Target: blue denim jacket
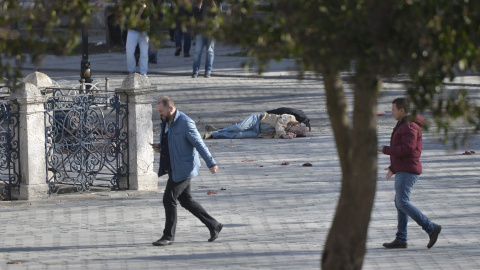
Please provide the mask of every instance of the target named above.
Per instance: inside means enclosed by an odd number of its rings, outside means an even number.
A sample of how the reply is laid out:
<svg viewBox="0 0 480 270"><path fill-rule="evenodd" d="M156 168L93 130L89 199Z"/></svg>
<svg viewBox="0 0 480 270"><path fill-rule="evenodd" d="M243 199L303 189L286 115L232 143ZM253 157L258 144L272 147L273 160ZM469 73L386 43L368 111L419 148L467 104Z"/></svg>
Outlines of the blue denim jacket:
<svg viewBox="0 0 480 270"><path fill-rule="evenodd" d="M177 110L173 122L169 125L168 136L168 143L172 174L172 180L175 182L180 182L184 180L192 178L198 175L198 172L201 165L199 158L199 152L209 168L216 164L208 149L204 143L196 127L195 122L186 115L178 110ZM159 176L166 174L160 164L159 172ZM166 122L161 123L162 133L166 126ZM160 145L161 143L161 136L160 138Z"/></svg>

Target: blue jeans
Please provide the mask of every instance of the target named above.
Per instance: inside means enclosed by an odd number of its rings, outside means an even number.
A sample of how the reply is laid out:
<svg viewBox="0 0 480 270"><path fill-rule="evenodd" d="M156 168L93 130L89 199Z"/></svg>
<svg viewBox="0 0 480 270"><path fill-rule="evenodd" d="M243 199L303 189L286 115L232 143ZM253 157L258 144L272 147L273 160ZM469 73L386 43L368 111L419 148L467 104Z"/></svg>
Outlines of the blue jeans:
<svg viewBox="0 0 480 270"><path fill-rule="evenodd" d="M257 137L260 133L260 126L261 114L252 114L241 122L236 124L216 131L211 134L214 139L236 139L249 138L253 138Z"/></svg>
<svg viewBox="0 0 480 270"><path fill-rule="evenodd" d="M177 48L181 48L182 46L182 34L183 34L184 42L184 46L183 48L184 54L189 54L191 45L191 37L189 32L188 31L184 32L180 29L175 29L174 33L175 37L175 43Z"/></svg>
<svg viewBox="0 0 480 270"><path fill-rule="evenodd" d="M147 74L148 68L148 58L149 38L146 32L139 32L135 30L128 30L127 35L126 47L127 63L127 70L131 73L135 72L136 68L136 62L134 54L137 43L138 43L140 51L139 65L140 69L140 74Z"/></svg>
<svg viewBox="0 0 480 270"><path fill-rule="evenodd" d="M210 37L205 37L201 34L197 34L196 36L195 43L196 41L195 47L195 51L193 67L193 73L198 75L201 62L201 57L203 49L203 47L206 47L206 57L205 70L205 74L209 74L212 72L212 68L214 57L214 47L215 41Z"/></svg>
<svg viewBox="0 0 480 270"><path fill-rule="evenodd" d="M400 172L395 173L395 205L397 209L397 214L398 224L397 228L396 241L406 243L408 239L407 238L407 226L409 218L410 217L429 234L433 232L436 226L436 224L432 222L418 209L410 203L410 198L411 191L415 182L419 179L419 175L410 173Z"/></svg>

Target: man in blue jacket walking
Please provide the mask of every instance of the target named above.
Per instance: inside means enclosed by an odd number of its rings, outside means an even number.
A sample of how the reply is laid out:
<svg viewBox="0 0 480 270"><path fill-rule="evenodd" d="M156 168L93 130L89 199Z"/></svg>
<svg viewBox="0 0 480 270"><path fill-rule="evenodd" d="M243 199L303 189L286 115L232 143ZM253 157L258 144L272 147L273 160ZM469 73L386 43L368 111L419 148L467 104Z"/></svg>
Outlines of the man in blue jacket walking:
<svg viewBox="0 0 480 270"><path fill-rule="evenodd" d="M188 210L204 224L206 225L210 232L209 242L215 241L224 226L207 213L205 209L197 202L192 199L190 188L190 179L197 176L200 166L199 154L203 158L212 174L216 173L218 168L208 149L204 143L196 127L195 122L183 113L177 110L173 101L170 97L162 97L157 103L157 110L162 119L160 143L151 145L156 153L160 153L160 158L159 177L168 173L168 179L163 199L163 203L165 210L165 226L162 237L151 244L157 246L164 246L173 244L175 236L177 217L177 199L181 206Z"/></svg>

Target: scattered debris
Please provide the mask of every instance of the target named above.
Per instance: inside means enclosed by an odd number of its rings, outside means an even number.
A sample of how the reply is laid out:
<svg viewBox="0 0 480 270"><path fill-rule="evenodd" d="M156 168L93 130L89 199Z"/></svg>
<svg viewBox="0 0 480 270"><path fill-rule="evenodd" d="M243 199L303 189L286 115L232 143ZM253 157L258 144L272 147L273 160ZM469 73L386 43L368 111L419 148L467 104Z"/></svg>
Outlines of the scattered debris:
<svg viewBox="0 0 480 270"><path fill-rule="evenodd" d="M206 193L208 194L206 195L213 195L218 193L214 191L210 191Z"/></svg>
<svg viewBox="0 0 480 270"><path fill-rule="evenodd" d="M308 163L305 163L301 166L305 167L309 167L314 166L312 164L307 162Z"/></svg>
<svg viewBox="0 0 480 270"><path fill-rule="evenodd" d="M19 261L11 261L7 262L7 264L21 264L21 262Z"/></svg>
<svg viewBox="0 0 480 270"><path fill-rule="evenodd" d="M235 148L237 146L224 146L227 148Z"/></svg>
<svg viewBox="0 0 480 270"><path fill-rule="evenodd" d="M377 111L377 115L380 116L381 116L385 115L385 111Z"/></svg>
<svg viewBox="0 0 480 270"><path fill-rule="evenodd" d="M258 166L261 167L265 167L262 165Z"/></svg>
<svg viewBox="0 0 480 270"><path fill-rule="evenodd" d="M281 163L281 165L285 165L285 166L290 164L288 163L290 162L283 162L285 163Z"/></svg>
<svg viewBox="0 0 480 270"><path fill-rule="evenodd" d="M221 190L226 190L226 188L221 188Z"/></svg>
<svg viewBox="0 0 480 270"><path fill-rule="evenodd" d="M470 155L475 154L475 151L466 151L461 155Z"/></svg>
<svg viewBox="0 0 480 270"><path fill-rule="evenodd" d="M242 160L242 162L253 162L257 160L255 160Z"/></svg>

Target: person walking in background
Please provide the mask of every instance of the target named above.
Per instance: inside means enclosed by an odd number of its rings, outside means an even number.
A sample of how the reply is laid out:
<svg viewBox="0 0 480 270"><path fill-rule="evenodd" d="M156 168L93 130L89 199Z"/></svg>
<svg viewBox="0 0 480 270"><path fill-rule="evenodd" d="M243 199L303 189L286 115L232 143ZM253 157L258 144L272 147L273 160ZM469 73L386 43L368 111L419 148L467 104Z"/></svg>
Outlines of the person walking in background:
<svg viewBox="0 0 480 270"><path fill-rule="evenodd" d="M215 43L214 39L205 33L205 27L198 27L205 23L207 15L211 13L211 7L217 6L213 0L198 0L194 7L194 12L195 22L197 26L195 31L201 31L195 35L195 49L192 78L198 77L199 70L201 62L201 57L204 46L206 49L206 55L205 72L204 77L208 79L211 75L214 57L214 47Z"/></svg>
<svg viewBox="0 0 480 270"><path fill-rule="evenodd" d="M163 14L159 8L158 1L160 0L152 0L153 6L153 15L151 20L150 29L150 37L152 37L157 36L160 31L160 29L158 29L158 22L155 21L159 21L163 19ZM159 43L158 41L154 39L150 39L150 42L148 50L148 63L158 64L158 51Z"/></svg>
<svg viewBox="0 0 480 270"><path fill-rule="evenodd" d="M396 237L393 242L382 244L386 248L407 248L407 227L409 216L429 234L429 242L426 247L430 249L436 242L441 231L442 227L434 223L410 202L410 196L413 186L422 172L422 166L420 159L423 144L421 128L425 125L424 119L419 115L412 117L408 114L408 105L405 98L397 98L392 103L392 113L394 117L398 122L392 132L390 146L381 146L378 151L390 156L391 165L384 170L388 170L386 177L387 181L395 174L395 205L397 209L397 219L398 223Z"/></svg>
<svg viewBox="0 0 480 270"><path fill-rule="evenodd" d="M183 45L184 57L190 57L191 39L191 31L190 22L193 14L192 11L192 4L190 0L179 0L176 6L177 10L176 19L176 24L174 32L176 48L174 56L179 56L182 50L182 35L184 40Z"/></svg>
<svg viewBox="0 0 480 270"><path fill-rule="evenodd" d="M175 237L177 218L177 200L180 202L181 206L188 210L202 222L210 230L210 237L207 241L211 242L218 238L219 234L223 227L223 225L207 213L205 209L197 202L193 200L190 189L190 182L192 178L198 175L200 165L199 154L203 158L212 174L216 173L218 168L208 149L204 143L196 127L195 122L182 112L177 110L173 101L170 97L163 97L157 101L157 110L162 119L161 128L160 144L152 144L154 151L160 154L159 176L167 174L168 178L163 198L163 203L165 210L165 226L162 237L158 240L152 243L155 246L164 246L173 244Z"/></svg>
<svg viewBox="0 0 480 270"><path fill-rule="evenodd" d="M147 31L150 29L150 16L154 9L154 7L152 3L148 1L138 1L138 4L132 6L130 16L128 17L127 26L128 31L127 34L126 46L127 66L127 71L133 74L136 70L135 49L138 43L140 51L139 64L140 74L147 76L148 68L148 61L149 39Z"/></svg>

